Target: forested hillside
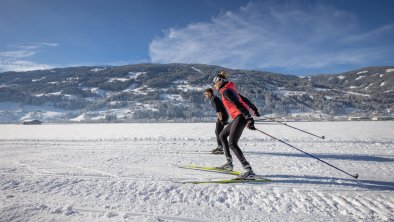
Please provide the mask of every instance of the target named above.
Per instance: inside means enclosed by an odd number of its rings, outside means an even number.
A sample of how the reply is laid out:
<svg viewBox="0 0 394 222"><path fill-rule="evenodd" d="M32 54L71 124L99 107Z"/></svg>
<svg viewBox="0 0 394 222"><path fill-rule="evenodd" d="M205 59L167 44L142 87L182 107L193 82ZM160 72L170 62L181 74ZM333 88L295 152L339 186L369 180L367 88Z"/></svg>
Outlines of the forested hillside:
<svg viewBox="0 0 394 222"><path fill-rule="evenodd" d="M339 74L306 76L302 77L250 70L234 70L216 66L199 64L138 64L133 65L114 67L76 67L24 72L10 72L0 73L0 122L17 122L33 118L51 122L65 122L69 121L88 122L115 122L150 121L209 121L214 114L211 105L203 98L203 90L212 86L212 79L218 70L223 69L228 71L230 79L238 85L239 90L258 106L263 115L286 117L287 119L328 120L345 117L350 115L363 116L379 115L383 116L392 115L394 100L394 67L371 67Z"/></svg>

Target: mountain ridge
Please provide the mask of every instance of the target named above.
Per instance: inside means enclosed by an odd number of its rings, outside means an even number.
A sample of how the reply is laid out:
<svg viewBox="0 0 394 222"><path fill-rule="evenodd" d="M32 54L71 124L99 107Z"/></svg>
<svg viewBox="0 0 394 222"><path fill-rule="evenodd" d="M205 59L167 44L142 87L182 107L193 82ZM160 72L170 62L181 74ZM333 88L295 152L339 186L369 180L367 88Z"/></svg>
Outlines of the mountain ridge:
<svg viewBox="0 0 394 222"><path fill-rule="evenodd" d="M14 123L29 119L38 119L48 122L116 122L151 121L210 121L214 115L212 108L203 98L203 90L212 86L212 79L217 71L223 69L229 73L230 80L236 82L239 90L258 106L262 114L268 116L280 116L288 119L323 120L343 119L349 116L392 116L394 92L394 66L384 66L368 67L337 74L327 74L299 77L300 76L260 71L231 69L214 65L173 63L169 64L158 64L145 63L123 66L85 66L60 68L23 72L0 72L0 123Z"/></svg>

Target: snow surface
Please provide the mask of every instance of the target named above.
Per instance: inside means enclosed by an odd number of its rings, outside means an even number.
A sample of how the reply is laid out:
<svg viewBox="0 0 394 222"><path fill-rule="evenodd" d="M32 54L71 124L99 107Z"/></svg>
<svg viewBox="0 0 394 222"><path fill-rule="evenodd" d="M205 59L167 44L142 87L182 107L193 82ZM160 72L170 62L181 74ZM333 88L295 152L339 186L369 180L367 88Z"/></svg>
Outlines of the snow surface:
<svg viewBox="0 0 394 222"><path fill-rule="evenodd" d="M386 69L386 72L389 73L394 72L394 69Z"/></svg>
<svg viewBox="0 0 394 222"><path fill-rule="evenodd" d="M0 102L0 121L8 122L11 121L22 121L30 119L45 119L50 121L52 120L56 120L63 117L65 114L66 110L52 107L51 103L46 103L42 106L30 105L20 105L19 103L11 102ZM11 113L13 115L6 115Z"/></svg>
<svg viewBox="0 0 394 222"><path fill-rule="evenodd" d="M198 69L193 66L191 68L196 71L200 73L205 74L205 73Z"/></svg>
<svg viewBox="0 0 394 222"><path fill-rule="evenodd" d="M115 81L121 82L125 82L131 80L128 78L110 78L109 77L108 82L117 82Z"/></svg>
<svg viewBox="0 0 394 222"><path fill-rule="evenodd" d="M186 80L177 80L172 82L177 85L176 88L181 90L185 92L190 91L202 91L208 88L211 88L211 86L207 84L207 85L200 86L198 85L190 85L190 83Z"/></svg>
<svg viewBox="0 0 394 222"><path fill-rule="evenodd" d="M358 75L364 74L369 72L365 70L366 71L363 71L357 72L357 76Z"/></svg>
<svg viewBox="0 0 394 222"><path fill-rule="evenodd" d="M39 81L46 79L46 77L41 77L43 78L36 79L32 79L32 82L36 82Z"/></svg>
<svg viewBox="0 0 394 222"><path fill-rule="evenodd" d="M359 93L348 91L336 90L335 88L334 92L335 91L347 94L355 95L359 96L370 97L370 95L366 94ZM352 89L357 88L356 86L351 86L348 88Z"/></svg>
<svg viewBox="0 0 394 222"><path fill-rule="evenodd" d="M89 71L93 72L97 72L105 70L105 68L94 68Z"/></svg>
<svg viewBox="0 0 394 222"><path fill-rule="evenodd" d="M115 81L121 82L125 82L133 79L137 79L140 75L146 74L146 72L129 72L127 78L110 78L109 77L108 82L117 82Z"/></svg>
<svg viewBox="0 0 394 222"><path fill-rule="evenodd" d="M183 102L185 101L182 97L181 95L177 94L160 94L160 98L164 100L175 101Z"/></svg>
<svg viewBox="0 0 394 222"><path fill-rule="evenodd" d="M279 87L278 90L278 94L280 94L287 97L292 96L302 96L308 93L304 91L297 91L285 90L281 87Z"/></svg>
<svg viewBox="0 0 394 222"><path fill-rule="evenodd" d="M128 75L130 79L136 79L141 75L147 74L147 72L129 72L128 74L130 75Z"/></svg>
<svg viewBox="0 0 394 222"><path fill-rule="evenodd" d="M184 181L222 179L233 177L228 175L183 169L175 165L197 165L216 166L225 162L224 156L207 154L215 146L214 133L214 123L108 124L48 124L32 126L20 125L0 125L0 221L394 221L394 122L300 122L287 124L327 137L323 140L276 123L256 123L256 127L330 163L352 174L358 173L361 177L357 180L260 133L246 129L239 143L256 174L274 180L270 183L256 184L205 184L197 185L178 183ZM242 170L240 165L234 156L235 170Z"/></svg>

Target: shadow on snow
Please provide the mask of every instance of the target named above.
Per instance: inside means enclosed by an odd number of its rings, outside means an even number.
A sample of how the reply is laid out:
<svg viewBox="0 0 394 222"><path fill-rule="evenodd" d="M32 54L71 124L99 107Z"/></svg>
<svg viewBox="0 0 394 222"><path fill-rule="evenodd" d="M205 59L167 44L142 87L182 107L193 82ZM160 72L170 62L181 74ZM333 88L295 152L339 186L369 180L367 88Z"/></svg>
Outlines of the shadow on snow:
<svg viewBox="0 0 394 222"><path fill-rule="evenodd" d="M366 189L377 190L394 190L394 182L379 181L373 180L360 180L354 179L334 178L330 177L308 176L286 175L263 175L263 177L269 179L273 179L275 183L288 184L300 184L323 185L332 185L339 186L354 187Z"/></svg>
<svg viewBox="0 0 394 222"><path fill-rule="evenodd" d="M394 162L394 158L380 157L376 156L364 155L344 154L314 154L310 153L313 155L319 158L324 159L334 159L341 160L362 161L383 162ZM266 155L283 156L287 157L312 158L305 154L299 153L286 153L280 152L276 153L272 152L244 152L248 154L261 155Z"/></svg>

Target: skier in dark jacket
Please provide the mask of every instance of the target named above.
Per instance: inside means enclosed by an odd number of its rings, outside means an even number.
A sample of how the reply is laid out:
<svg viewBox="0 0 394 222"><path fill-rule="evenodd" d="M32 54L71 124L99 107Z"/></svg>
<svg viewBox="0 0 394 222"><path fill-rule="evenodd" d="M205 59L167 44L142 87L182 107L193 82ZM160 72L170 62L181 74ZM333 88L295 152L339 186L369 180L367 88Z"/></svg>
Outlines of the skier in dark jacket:
<svg viewBox="0 0 394 222"><path fill-rule="evenodd" d="M219 135L225 126L228 122L229 117L227 112L222 102L218 97L213 94L213 89L209 88L204 91L204 96L208 99L209 99L211 103L215 110L217 118L216 119L216 124L215 133L217 141L217 148L214 149L210 152L213 154L222 154L224 153L222 143L219 137Z"/></svg>
<svg viewBox="0 0 394 222"><path fill-rule="evenodd" d="M227 162L223 165L218 167L227 170L233 170L233 166L232 157L230 153L230 148L241 163L245 171L243 174L239 175L238 179L255 179L255 175L249 162L247 161L238 145L239 140L245 127L247 127L252 130L255 130L254 121L249 111L249 107L253 110L256 116L260 116L256 107L248 100L237 92L236 85L232 82L227 80L227 73L221 70L213 80L214 86L221 94L223 103L229 114L233 120L230 124L226 126L219 136L222 143Z"/></svg>

